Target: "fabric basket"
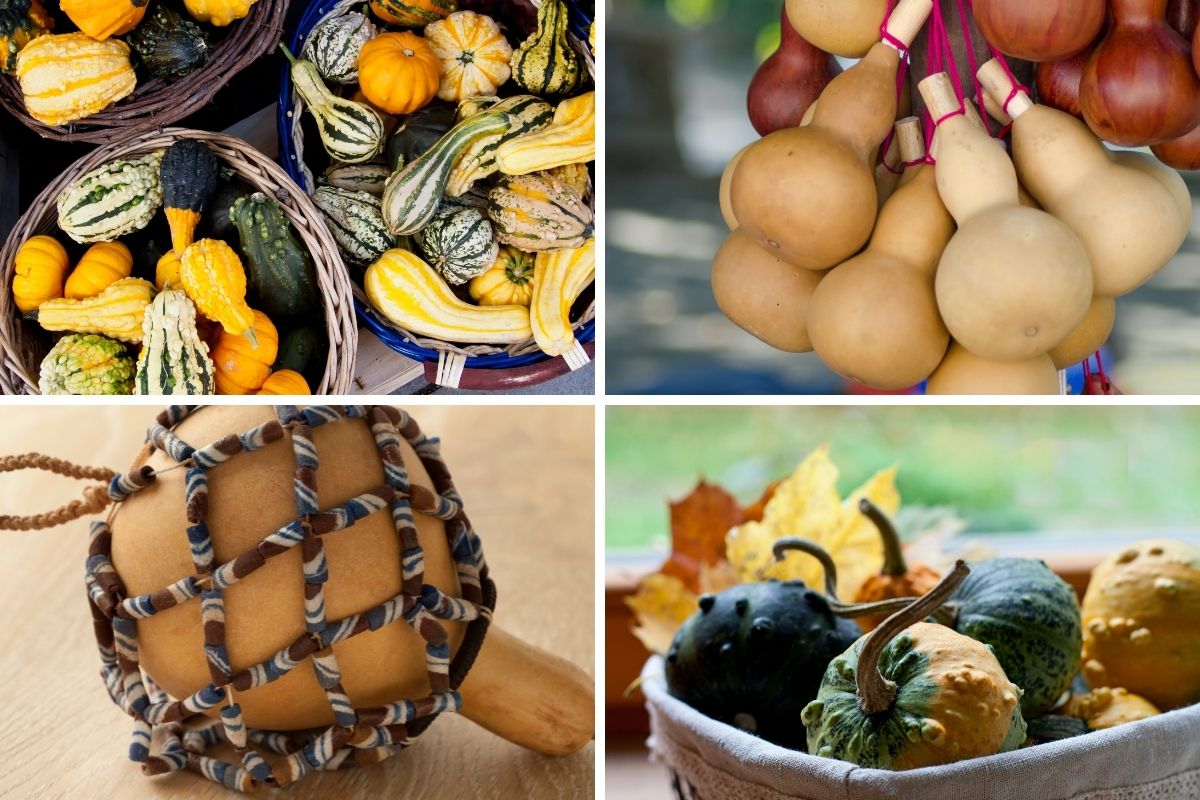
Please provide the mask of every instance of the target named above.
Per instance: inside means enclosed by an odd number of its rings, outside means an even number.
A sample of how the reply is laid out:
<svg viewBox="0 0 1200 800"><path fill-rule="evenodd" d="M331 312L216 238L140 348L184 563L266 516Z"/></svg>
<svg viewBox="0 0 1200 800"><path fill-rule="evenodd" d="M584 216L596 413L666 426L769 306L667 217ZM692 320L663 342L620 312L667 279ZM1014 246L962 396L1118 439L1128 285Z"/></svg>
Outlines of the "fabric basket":
<svg viewBox="0 0 1200 800"><path fill-rule="evenodd" d="M703 715L667 693L662 658L652 657L643 668L641 685L651 719L650 751L673 772L676 793L685 800L740 798L747 800L1092 800L1195 800L1200 797L1200 704L1134 723L999 755L937 767L898 772L861 768L849 763L785 749Z"/></svg>

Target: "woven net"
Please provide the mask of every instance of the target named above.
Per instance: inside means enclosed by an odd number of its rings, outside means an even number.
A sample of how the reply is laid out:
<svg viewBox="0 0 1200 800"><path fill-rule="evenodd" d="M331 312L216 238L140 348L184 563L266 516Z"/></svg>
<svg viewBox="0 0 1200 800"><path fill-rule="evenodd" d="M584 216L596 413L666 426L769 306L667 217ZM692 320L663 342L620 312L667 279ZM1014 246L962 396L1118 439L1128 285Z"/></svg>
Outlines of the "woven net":
<svg viewBox="0 0 1200 800"><path fill-rule="evenodd" d="M107 520L92 523L86 582L102 664L102 678L111 697L135 721L129 755L150 776L187 769L232 789L249 792L261 785L286 786L313 771L376 763L406 747L440 714L461 709L459 687L481 646L496 600L481 547L439 451L439 440L428 438L405 412L389 407L331 406L306 408L275 406L277 418L199 448L182 440L172 430L197 407L173 406L162 412L148 431L148 447L158 449L186 470L187 537L196 572L156 592L129 597L110 560L112 536ZM286 444L288 433L294 454L295 518L231 561L218 565L206 521L208 502L207 471L242 452ZM235 671L226 652L223 591L297 545L301 548L305 586L305 633L266 661ZM325 618L324 585L330 579L322 540L383 509L389 509L402 546L402 593L366 611L336 621ZM333 644L402 620L424 638L430 695L357 709L344 691ZM186 602L199 602L211 682L184 699L171 697L139 668L137 622ZM387 482L332 509L318 508L316 486L319 458L311 436L313 427L358 418L370 425ZM247 727L233 693L269 684L296 669L312 669L330 705L335 722L327 728L300 732L281 732ZM442 520L463 596L451 597L424 582L424 557L414 523L414 510ZM111 478L108 492L116 505L155 481L156 471L145 466ZM400 436L412 446L433 481L435 491L410 483L400 448ZM467 622L466 636L452 661L447 632L440 621ZM233 748L241 763L227 762L204 754L225 741ZM154 732L160 732L161 750L150 752ZM220 707L218 719L202 713ZM269 765L263 754L281 756Z"/></svg>

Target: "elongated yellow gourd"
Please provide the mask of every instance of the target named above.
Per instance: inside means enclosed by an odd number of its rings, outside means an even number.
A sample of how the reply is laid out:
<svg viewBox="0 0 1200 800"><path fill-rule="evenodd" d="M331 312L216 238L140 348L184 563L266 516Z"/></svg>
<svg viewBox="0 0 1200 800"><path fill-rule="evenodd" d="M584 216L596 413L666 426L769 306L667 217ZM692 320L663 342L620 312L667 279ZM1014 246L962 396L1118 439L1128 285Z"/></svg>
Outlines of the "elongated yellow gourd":
<svg viewBox="0 0 1200 800"><path fill-rule="evenodd" d="M84 334L97 334L133 344L141 343L143 336L143 324L146 308L154 297L154 287L150 282L137 278L124 278L113 283L97 296L80 300L66 299L52 300L42 304L37 310L37 322L47 331L68 331Z"/></svg>
<svg viewBox="0 0 1200 800"><path fill-rule="evenodd" d="M388 251L365 271L364 286L372 305L395 324L414 333L452 342L489 344L510 344L524 341L532 336L529 309L520 305L476 307L460 301L435 271L415 254L400 249Z"/></svg>
<svg viewBox="0 0 1200 800"><path fill-rule="evenodd" d="M496 163L501 171L510 175L522 175L575 163L586 163L595 159L595 91L562 101L557 107L550 126L518 137L500 146L496 155Z"/></svg>
<svg viewBox="0 0 1200 800"><path fill-rule="evenodd" d="M787 16L793 27L801 36L816 47L829 53L850 58L862 57L878 40L878 32L888 6L887 0L786 0Z"/></svg>
<svg viewBox="0 0 1200 800"><path fill-rule="evenodd" d="M541 350L550 356L559 356L570 350L576 342L569 312L572 304L582 291L595 279L595 239L589 239L582 247L568 250L542 251L536 257L533 296L530 308L530 321L535 341Z"/></svg>
<svg viewBox="0 0 1200 800"><path fill-rule="evenodd" d="M1092 265L1095 294L1110 298L1131 292L1159 271L1181 248L1190 227L1190 201L1186 224L1173 212L1180 187L1186 195L1186 185L1176 172L1160 178L1116 161L1088 126L1068 113L1033 103L1026 92L1019 92L1007 103L1007 111L1013 118L1013 160L1022 183L1042 207L1068 225L1081 239ZM990 95L1003 100L1013 92L1012 80L995 59L981 66L978 76ZM1124 157L1151 160L1147 155ZM1163 181L1177 184L1174 192Z"/></svg>

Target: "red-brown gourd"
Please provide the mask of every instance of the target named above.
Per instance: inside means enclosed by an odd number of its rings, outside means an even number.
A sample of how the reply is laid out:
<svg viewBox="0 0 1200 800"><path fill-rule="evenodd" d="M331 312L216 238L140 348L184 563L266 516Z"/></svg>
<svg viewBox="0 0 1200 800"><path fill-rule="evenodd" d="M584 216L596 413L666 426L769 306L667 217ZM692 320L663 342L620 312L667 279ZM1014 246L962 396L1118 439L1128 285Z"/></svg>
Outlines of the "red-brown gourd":
<svg viewBox="0 0 1200 800"><path fill-rule="evenodd" d="M831 80L842 71L837 61L827 53L814 46L798 34L790 23L784 6L781 12L781 41L778 49L760 65L750 84L747 96L748 115L756 131L763 136L778 130L798 126L805 111L818 97Z"/></svg>
<svg viewBox="0 0 1200 800"><path fill-rule="evenodd" d="M747 150L733 175L731 193L733 212L742 230L790 264L814 270L823 270L845 261L866 243L877 215L877 192L874 180L875 152L894 122L897 110L896 81L900 55L894 47L878 41L861 61L834 79L822 94L811 125L783 130L765 137ZM889 22L890 33L901 41L910 42L932 9L932 0L900 0Z"/></svg>
<svg viewBox="0 0 1200 800"><path fill-rule="evenodd" d="M809 307L808 330L815 351L831 369L852 380L882 391L909 388L927 378L943 359L950 337L941 319L934 294L933 277L943 250L954 231L954 223L939 197L932 165L918 164L906 170L899 187L882 209L868 248L831 271L817 287ZM897 125L897 138L905 161L915 161L924 155L923 131L917 118L908 118Z"/></svg>
<svg viewBox="0 0 1200 800"><path fill-rule="evenodd" d="M981 395L994 394L1017 395L1056 395L1060 393L1058 373L1048 355L1041 355L1027 360L1002 362L981 358L956 343L952 343L943 361L927 381L927 395Z"/></svg>
<svg viewBox="0 0 1200 800"><path fill-rule="evenodd" d="M1036 67L1036 86L1039 102L1083 119L1083 113L1080 107L1079 92L1083 73L1095 47L1086 49L1080 53L1060 61L1039 63Z"/></svg>
<svg viewBox="0 0 1200 800"><path fill-rule="evenodd" d="M940 196L959 226L939 262L935 285L939 309L953 339L978 356L995 361L1021 361L1041 356L1063 339L1081 322L1092 300L1092 271L1082 244L1069 227L1048 213L1020 205L1017 174L1003 146L963 114L953 115L960 103L946 73L937 73L918 84L933 117L942 120L934 139L935 173Z"/></svg>
<svg viewBox="0 0 1200 800"><path fill-rule="evenodd" d="M1083 321L1061 342L1050 350L1048 354L1057 369L1063 369L1083 361L1099 350L1108 339L1115 325L1116 309L1116 301L1112 298L1096 297L1093 301Z"/></svg>
<svg viewBox="0 0 1200 800"><path fill-rule="evenodd" d="M794 29L805 39L826 52L849 58L857 58L866 54L879 40L879 31L888 7L888 0L786 0L786 13Z"/></svg>
<svg viewBox="0 0 1200 800"><path fill-rule="evenodd" d="M1080 105L1087 123L1101 139L1124 146L1144 146L1184 136L1200 123L1200 80L1193 65L1188 42L1165 22L1166 0L1111 0L1112 25L1085 68L1080 85Z"/></svg>
<svg viewBox="0 0 1200 800"><path fill-rule="evenodd" d="M867 498L859 499L859 511L876 526L882 540L884 552L884 562L879 572L867 578L859 589L854 599L854 603L870 603L901 598L920 597L934 589L940 581L940 573L925 564L908 562L904 556L898 532L886 514ZM888 617L887 613L860 617L856 620L865 632L871 632Z"/></svg>
<svg viewBox="0 0 1200 800"><path fill-rule="evenodd" d="M1152 153L1164 164L1178 170L1195 170L1200 169L1200 125L1184 136L1154 145L1151 149Z"/></svg>
<svg viewBox="0 0 1200 800"><path fill-rule="evenodd" d="M1032 103L1026 93L1020 91L1007 106L1013 118L1013 158L1020 181L1042 206L1069 226L1083 242L1092 267L1094 293L1103 297L1115 297L1132 291L1158 272L1179 249L1187 235L1189 226L1181 224L1174 195L1159 181L1141 171L1121 166L1086 126L1065 112ZM996 97L1008 97L1012 88L1011 79L995 59L981 66L978 76L988 92Z"/></svg>
<svg viewBox="0 0 1200 800"><path fill-rule="evenodd" d="M1191 40L1197 27L1197 23L1200 19L1200 0L1169 0L1167 11L1166 20L1171 27L1187 39Z"/></svg>
<svg viewBox="0 0 1200 800"><path fill-rule="evenodd" d="M1007 55L1030 61L1054 61L1069 57L1084 49L1098 34L1105 19L1106 4L1104 0L974 0L973 7L975 21L989 43Z"/></svg>

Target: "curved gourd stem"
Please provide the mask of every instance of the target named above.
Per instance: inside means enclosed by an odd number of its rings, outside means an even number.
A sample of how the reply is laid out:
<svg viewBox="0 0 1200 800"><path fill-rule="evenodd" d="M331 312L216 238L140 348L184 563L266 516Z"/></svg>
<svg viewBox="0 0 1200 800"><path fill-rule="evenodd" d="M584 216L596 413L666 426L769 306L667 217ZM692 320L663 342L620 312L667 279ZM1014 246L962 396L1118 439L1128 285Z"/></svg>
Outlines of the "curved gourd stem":
<svg viewBox="0 0 1200 800"><path fill-rule="evenodd" d="M864 497L859 500L859 511L870 520L878 530L884 547L884 563L880 574L891 577L903 576L908 571L897 531L888 516L881 510L868 498Z"/></svg>
<svg viewBox="0 0 1200 800"><path fill-rule="evenodd" d="M886 645L904 630L928 616L941 606L971 571L964 561L959 560L952 571L945 576L932 590L906 608L893 614L868 635L859 653L856 674L856 685L859 709L865 714L870 716L891 710L898 690L895 683L884 677L878 667L878 661Z"/></svg>

